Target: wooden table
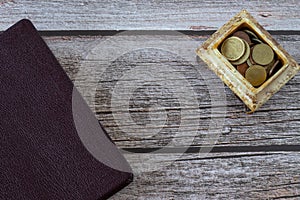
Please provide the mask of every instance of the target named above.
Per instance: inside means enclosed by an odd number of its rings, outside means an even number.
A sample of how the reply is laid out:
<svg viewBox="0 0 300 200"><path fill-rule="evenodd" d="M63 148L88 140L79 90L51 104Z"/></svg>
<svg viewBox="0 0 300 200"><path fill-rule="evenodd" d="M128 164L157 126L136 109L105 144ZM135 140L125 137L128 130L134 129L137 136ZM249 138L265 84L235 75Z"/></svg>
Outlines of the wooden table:
<svg viewBox="0 0 300 200"><path fill-rule="evenodd" d="M300 0L235 1L166 1L162 2L155 0L111 1L82 0L64 1L0 0L0 28L4 30L22 18L28 18L32 20L70 77L82 92L91 107L118 147L122 148L135 173L135 181L110 199L300 199L300 74L297 75L255 113L250 115L245 113L246 109L244 105L193 53L195 49L223 24L242 9L247 9L299 63L300 59ZM183 55L188 52L188 61ZM116 30L126 30L121 33ZM159 32L152 30L164 30Z"/></svg>

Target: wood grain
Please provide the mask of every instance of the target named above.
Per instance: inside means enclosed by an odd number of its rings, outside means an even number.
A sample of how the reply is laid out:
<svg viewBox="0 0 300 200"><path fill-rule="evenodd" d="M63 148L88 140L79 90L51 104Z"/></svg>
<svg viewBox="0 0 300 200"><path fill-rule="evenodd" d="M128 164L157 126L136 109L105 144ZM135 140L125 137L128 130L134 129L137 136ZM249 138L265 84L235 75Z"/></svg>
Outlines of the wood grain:
<svg viewBox="0 0 300 200"><path fill-rule="evenodd" d="M58 36L56 37L45 37L47 42L71 78L80 86L87 87L87 77L85 73L78 73L84 71L95 70L96 84L98 89L96 94L85 92L85 97L95 100L95 104L90 104L96 113L98 118L119 147L140 147L144 148L157 147L168 145L172 147L171 141L178 141L183 145L207 145L215 142L220 146L238 146L277 145L298 145L300 140L300 113L299 88L300 76L297 75L265 104L259 111L251 115L246 114L244 105L228 88L223 86L222 82L201 62L192 67L187 63L182 62L176 55L172 57L169 52L146 48L138 52L133 51L120 58L122 62L108 63L99 56L94 60L89 59L86 52L90 52L99 42L106 41L107 37L97 36L73 36L64 37ZM131 101L137 103L129 110L135 121L131 121L125 131L121 131L113 115L111 105L111 95L118 79L130 65L143 67L152 66L172 66L176 73L185 74L183 79L188 80L195 91L195 95L199 103L199 107L195 108L191 105L179 106L174 90L180 88L178 81L174 81L169 90L162 90L158 82L154 83L150 81L144 80L145 87L141 87ZM300 44L300 35L274 35L275 39L299 62L300 58L299 50ZM227 112L212 112L211 102L207 81L212 89L219 87L227 99L221 99L219 107L225 108ZM180 44L182 51L192 51L209 36L188 36L193 39L185 41ZM142 38L149 43L162 40L178 41L178 38L162 34L153 36L150 32L143 32ZM217 129L217 135L209 135L209 121L223 119L222 129ZM103 52L113 52L117 55L118 47L116 43L102 48ZM185 130L184 134L177 134L182 117L187 117ZM182 116L183 111L190 112L194 109L198 109L200 113L200 119L195 118L192 114ZM156 107L150 111L146 105L154 101ZM133 80L129 79L122 82L125 86L130 85ZM116 111L121 113L128 112L125 108L119 107ZM90 63L96 63L96 69L92 69ZM166 119L165 110L168 114L167 123L163 123ZM195 131L196 123L200 121L199 126ZM149 116L154 116L150 124ZM126 41L121 44L130 44L130 41ZM167 70L162 73L174 73ZM195 68L200 69L201 75ZM133 37L133 44L137 37ZM121 98L116 102L125 100ZM167 47L162 44L161 48Z"/></svg>
<svg viewBox="0 0 300 200"><path fill-rule="evenodd" d="M124 154L135 172L134 182L110 199L196 199L300 199L299 147L300 137L300 75L298 74L289 82L262 107L252 115L245 114L246 109L242 102L210 71L202 61L193 60L186 62L178 51L171 52L166 41L185 52L193 52L210 34L221 26L242 9L247 9L266 30L271 30L274 38L300 63L300 16L299 11L300 1L296 0L262 0L195 1L119 0L108 0L102 1L90 0L66 1L0 0L0 30L3 31L20 19L25 18L31 19L38 29L43 31L44 38L73 82L83 90L97 85L96 94L91 91L84 92L84 98L93 100L89 104L102 124ZM128 109L121 106L112 111L112 96L119 81L129 91L134 87L135 77L125 79L126 71L139 67L143 69L150 69L158 66L162 68L157 75L162 76L174 73L180 77L175 79L167 75L165 80L152 81L147 79L140 83L143 87L136 88L129 102L132 121L122 130L117 122L113 113L128 113ZM133 37L121 41L124 46L132 46L138 41L144 41L145 47L161 42L159 48L139 48L120 55L120 42L114 37L110 43L106 43L112 30L192 30L189 36L183 37L148 31L136 32ZM186 104L180 104L178 95L187 81L193 89L193 95L184 97ZM211 153L183 153L186 148L209 150L214 143L216 147ZM221 122L219 128L208 125L212 121ZM116 98L115 105L122 104L124 97ZM164 81L170 81L173 87L164 87ZM184 134L177 134L180 126L184 127ZM216 91L221 91L220 95L210 96ZM217 99L218 104L212 105L212 99ZM192 104L196 97L199 106ZM101 49L94 51L99 44ZM91 78L88 73L95 73ZM156 148L165 152L154 151ZM102 57L105 52L110 55ZM107 58L115 58L112 62ZM178 143L183 145L177 148Z"/></svg>
<svg viewBox="0 0 300 200"><path fill-rule="evenodd" d="M2 0L0 3L0 11L1 15L0 22L0 30L4 30L17 21L23 18L31 19L35 24L39 30L147 30L215 30L221 26L242 9L247 9L267 30L294 30L299 31L300 17L299 11L300 3L298 0L269 0L263 1L259 0L249 1L245 0L211 1L198 1L194 0L182 1L134 0L130 1L124 0L119 1L115 0L106 0L102 1L90 0L66 1L60 0L52 1L42 0L38 2L31 0Z"/></svg>
<svg viewBox="0 0 300 200"><path fill-rule="evenodd" d="M198 154L184 154L176 161L172 160L174 154L160 154L153 156L153 154L134 154L126 155L126 157L132 165L135 170L145 170L144 172L136 172L136 177L133 183L111 198L116 200L123 199L191 199L199 200L210 199L251 199L255 200L260 199L300 199L300 194L299 153L289 153L276 152L272 153L234 153L210 154L206 157L202 157ZM147 161L150 157L154 160L151 165L148 163L142 167L140 163ZM150 171L156 166L162 166L155 171ZM148 171L144 169L148 167Z"/></svg>

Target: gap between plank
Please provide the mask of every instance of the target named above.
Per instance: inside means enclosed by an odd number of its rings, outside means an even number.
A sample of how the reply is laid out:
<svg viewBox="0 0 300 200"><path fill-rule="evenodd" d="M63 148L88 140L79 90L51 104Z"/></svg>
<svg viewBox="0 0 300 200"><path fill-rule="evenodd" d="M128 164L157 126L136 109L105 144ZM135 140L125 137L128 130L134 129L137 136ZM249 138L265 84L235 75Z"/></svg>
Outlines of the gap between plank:
<svg viewBox="0 0 300 200"><path fill-rule="evenodd" d="M252 152L300 152L300 145L266 145L262 146L230 146L226 147L222 146L216 146L211 149L211 147L201 146L179 147L165 147L143 148L122 148L122 150L133 153L156 153L157 151L160 153L178 153L180 152L191 153L208 152L205 150L209 150L209 153L226 153L224 152L231 153Z"/></svg>
<svg viewBox="0 0 300 200"><path fill-rule="evenodd" d="M68 31L62 30L59 30L55 31L39 31L40 35L43 36L93 36L109 36L126 31L126 30L76 30L66 30ZM184 30L145 30L145 32L158 31L164 32L177 31L187 35L195 35L199 36L206 35L211 35L217 30L204 30L200 31ZM272 35L300 35L300 31L290 30L278 30L274 31L270 31L268 32ZM132 31L144 31L142 30L129 30Z"/></svg>

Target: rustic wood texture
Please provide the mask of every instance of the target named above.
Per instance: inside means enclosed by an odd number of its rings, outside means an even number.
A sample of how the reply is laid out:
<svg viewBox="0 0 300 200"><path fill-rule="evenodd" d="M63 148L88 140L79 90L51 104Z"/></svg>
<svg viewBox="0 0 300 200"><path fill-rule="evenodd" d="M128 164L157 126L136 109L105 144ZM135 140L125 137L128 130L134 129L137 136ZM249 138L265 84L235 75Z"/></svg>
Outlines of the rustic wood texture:
<svg viewBox="0 0 300 200"><path fill-rule="evenodd" d="M169 165L154 172L137 173L136 179L131 185L110 199L191 199L195 200L214 199L251 199L255 200L260 199L300 199L299 153L282 153L278 152L270 154L268 153L261 154L253 153L243 154L245 153L229 154L224 153L210 155L206 158L202 158L197 154L184 154L181 159L172 163L168 163L168 159L171 159L170 155L157 155L156 159L163 163L167 162ZM149 157L149 155L141 155L134 154L130 157L127 157L135 166Z"/></svg>
<svg viewBox="0 0 300 200"><path fill-rule="evenodd" d="M299 151L300 129L299 86L300 76L296 75L293 79L268 101L263 107L253 114L249 115L245 113L246 109L242 102L226 87L224 91L226 98L226 106L226 113L213 113L210 117L210 98L205 98L200 95L207 95L208 88L201 82L204 78L217 84L212 87L220 86L219 79L200 61L197 66L201 69L202 78L194 75L195 69L177 57L172 57L168 52L144 48L136 55L136 50L121 57L121 61L111 65L109 70L104 70L106 61L99 56L95 61L87 56L98 43L105 42L110 36L48 36L44 38L72 80L79 85L84 86L86 78L84 73L80 73L81 70L90 70L90 63L97 63L98 69L96 74L99 93L95 96L95 104L90 104L91 108L95 108L96 115L118 146L124 149L124 155L132 166L135 172L135 181L130 185L110 199L300 199ZM113 117L110 104L112 88L117 76L125 72L122 70L130 65L139 66L152 66L153 62L157 66L171 65L186 76L197 90L199 97L202 122L196 136L188 133L178 136L182 143L186 142L184 147L178 148L167 144L172 140L181 116L177 111L176 99L168 98L159 98L160 90L147 90L147 95L140 93L135 98L141 102L147 102L149 96L155 100L160 100L160 106L154 110L136 109L131 115L136 118L136 123L147 124L148 115L153 113L156 117L153 126L147 129L142 126L137 130L133 128L131 133L125 133L120 130ZM207 154L191 153L182 153L186 150L197 151L207 144L205 138L210 118L225 118L225 123L221 133L216 139L216 145L213 152ZM300 47L300 35L277 34L276 31L273 36L299 63L300 59L299 48ZM183 51L194 49L204 41L210 35L188 35L191 39L181 44ZM150 43L163 38L167 40L170 36L163 33L154 35L149 32L143 32L142 37ZM162 125L160 121L164 121L165 115L156 115L161 113L167 106L173 118L173 124ZM151 132L155 129L160 130L162 126L166 129L150 138L143 128ZM111 46L104 46L103 51L115 50L117 55L118 45L111 41ZM90 93L85 93L85 98L94 98ZM171 40L178 41L182 39L177 36ZM145 79L145 84L156 85L160 83L148 83ZM165 153L156 152L160 147ZM119 112L126 112L125 108L120 108ZM137 134L140 132L145 133L144 137ZM174 82L174 87L181 87ZM134 126L134 124L128 124L129 128ZM144 53L151 57L143 57ZM192 149L186 149L190 144ZM194 120L191 115L190 122Z"/></svg>
<svg viewBox="0 0 300 200"><path fill-rule="evenodd" d="M299 31L300 22L299 13L300 1L296 0L269 0L263 1L259 0L249 1L245 0L211 1L198 1L194 0L182 1L134 0L130 1L124 0L119 1L115 0L95 1L97 0L84 0L68 1L58 0L54 1L42 0L38 2L31 0L0 0L0 11L1 15L0 22L0 29L3 30L22 18L29 18L34 22L39 30L137 30L135 29L144 30L196 30L215 30L223 24L242 9L247 9L267 30L294 30Z"/></svg>
<svg viewBox="0 0 300 200"><path fill-rule="evenodd" d="M207 67L204 63L195 57L187 61L181 56L187 52L191 53L217 29L242 9L247 9L265 29L272 31L273 37L300 63L300 1L269 0L265 1L258 0L250 1L245 0L213 1L159 1L155 0L111 1L82 0L64 1L0 0L0 31L4 30L24 17L32 20L69 76L80 89L99 120L133 167L135 174L134 182L110 199L272 199L300 199L300 92L299 88L300 78L299 73L254 114L248 115L243 104ZM160 69L153 73L163 79L159 80L144 79L142 83L137 81L137 77L125 77L135 67L139 67L151 76L151 68ZM186 32L187 36L178 33L145 31L137 32L126 38L111 37L112 34L123 35L112 30L195 30L199 32ZM116 98L112 105L112 97L119 86L128 91L124 96L132 95L128 103L130 109L124 106L125 97ZM121 128L114 113L122 114L129 113L132 120ZM189 83L193 91L192 95L180 96L180 92L184 92L184 83ZM123 53L122 48L134 46L137 42L143 45ZM170 51L170 43L179 46L179 50ZM98 88L94 94L88 90L91 86ZM210 125L211 121L220 122L219 126ZM164 87L165 81L171 82L172 86ZM181 104L178 95L182 98L185 104ZM179 134L179 127L183 127L183 132ZM133 83L141 84L137 89ZM152 44L156 44L159 48L153 48ZM218 101L212 106L213 99Z"/></svg>
<svg viewBox="0 0 300 200"><path fill-rule="evenodd" d="M200 76L195 75L195 69L182 62L176 57L172 59L167 51L159 54L157 50L148 50L146 47L144 51L155 56L148 58L135 59L133 52L129 52L128 57L122 58L124 62L136 66L147 66L149 63L164 67L165 64L170 65L181 73L186 74L185 78L190 81L193 88L197 91L196 95L199 102L199 108L201 115L199 130L196 135L190 135L189 130L185 134L179 136L182 140L191 141L193 145L205 145L207 140L203 139L207 135L208 124L212 118L224 118L224 123L222 131L217 140L216 145L227 146L241 146L246 145L250 146L263 145L284 145L288 144L295 145L299 144L300 138L299 132L300 128L300 115L299 88L300 76L297 75L262 107L258 111L253 114L249 115L245 113L247 111L243 103L233 94L229 88L223 86L218 78L207 67L202 61L198 65L202 76L209 82L216 82L211 88L220 87L224 87L225 102L221 106L226 107L226 112L218 113L211 113L211 100L208 96L208 89ZM132 123L146 122L150 114L157 114L150 132L152 133L156 129L161 132L152 137L147 137L147 132L145 133L145 126L139 126L129 130L133 133L126 134L119 129L112 114L111 103L111 94L114 88L112 84L116 82L118 75L124 73L123 69L129 64L123 67L121 62L105 71L101 68L107 68L100 59L91 61L86 58L86 52L90 50L97 42L105 41L107 37L98 36L90 37L82 37L74 36L72 37L47 37L45 38L51 48L69 75L73 80L82 85L88 83L85 78L86 73L77 73L81 70L86 71L91 69L87 67L89 62L93 62L97 63L96 77L99 82L98 87L98 93L95 94L95 104L89 106L94 107L98 118L119 147L156 147L166 145L174 136L180 122L181 113L175 111L181 109L192 109L189 107L181 108L180 105L174 105L178 99L173 99L174 106L170 100L172 98L160 98L161 93L158 86L156 90L147 90L147 93L141 93L136 97L147 103L150 97L159 104L155 110L148 111L142 104L139 105L141 110L132 108L133 114L138 121ZM300 60L300 55L298 50L300 46L300 36L296 35L274 35L275 39L298 61ZM187 41L181 45L182 49L188 51L194 49L204 41L208 36L193 36L191 41ZM169 121L173 124L163 124L159 123L166 120L165 115L159 115L164 109L169 109L169 114L174 117ZM146 40L160 40L163 34L154 36L146 32L142 37ZM197 120L190 115L189 123L193 125ZM118 46L108 46L101 50L109 52L109 48L118 48ZM127 112L126 108L119 108L117 112ZM143 137L135 137L133 134L144 133ZM154 84L150 81L145 80L145 85ZM92 98L90 93L86 93L85 98ZM174 82L173 87L181 87ZM129 127L135 124L128 124ZM125 81L125 85L130 83ZM155 84L162 84L158 82Z"/></svg>

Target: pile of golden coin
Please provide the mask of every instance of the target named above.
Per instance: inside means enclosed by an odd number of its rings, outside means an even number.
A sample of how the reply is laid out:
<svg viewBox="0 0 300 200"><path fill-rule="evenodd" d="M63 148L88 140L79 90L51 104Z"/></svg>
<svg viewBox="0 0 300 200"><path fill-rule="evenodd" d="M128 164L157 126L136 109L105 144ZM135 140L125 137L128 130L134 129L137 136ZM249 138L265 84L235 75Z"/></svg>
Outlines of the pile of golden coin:
<svg viewBox="0 0 300 200"><path fill-rule="evenodd" d="M246 78L254 87L258 87L264 83L267 79L277 72L281 65L280 59L278 60L277 56L269 45L263 42L254 32L247 29L243 29L235 32L223 42L220 49L223 56L236 68L238 72Z"/></svg>

